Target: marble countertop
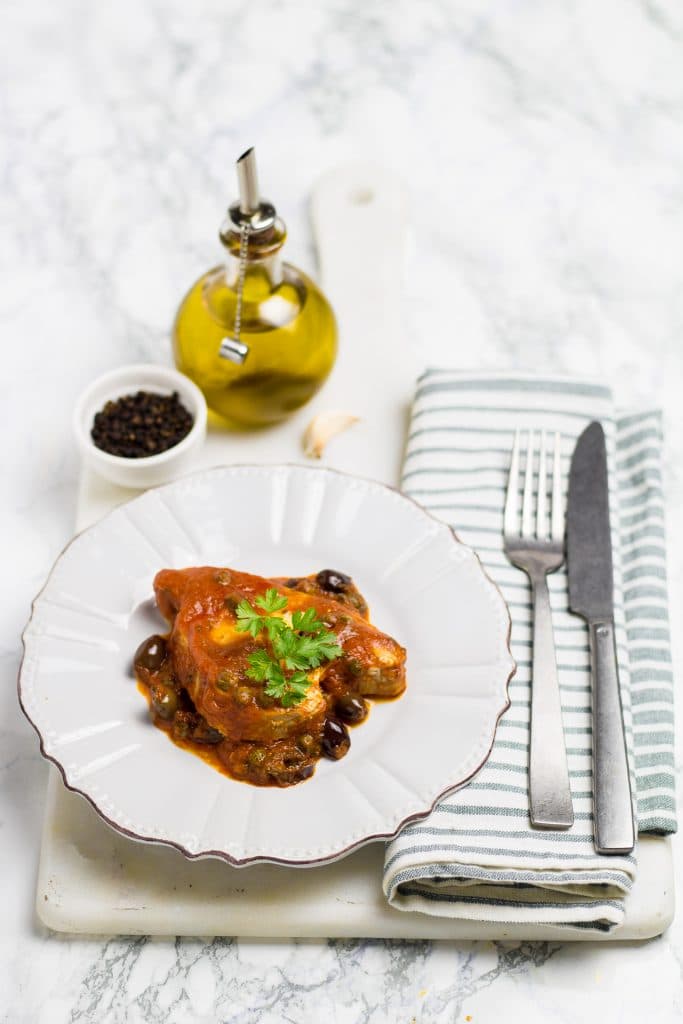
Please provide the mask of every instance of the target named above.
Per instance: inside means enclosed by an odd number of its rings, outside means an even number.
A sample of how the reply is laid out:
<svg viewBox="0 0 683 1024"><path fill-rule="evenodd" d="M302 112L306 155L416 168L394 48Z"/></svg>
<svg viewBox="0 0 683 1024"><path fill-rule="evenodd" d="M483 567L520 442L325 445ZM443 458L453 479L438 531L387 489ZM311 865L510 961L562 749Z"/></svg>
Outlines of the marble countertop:
<svg viewBox="0 0 683 1024"><path fill-rule="evenodd" d="M489 3L472 0L277 2L121 0L114 4L40 0L2 5L2 135L0 322L3 337L0 415L4 433L2 522L4 577L0 626L0 824L4 869L0 877L0 1021L7 1022L211 1022L447 1022L599 1020L609 1022L680 1019L683 1009L683 925L679 917L662 938L643 944L457 943L76 939L44 933L34 922L33 900L46 774L34 735L19 713L14 692L21 633L32 598L73 527L78 467L69 424L75 397L92 376L126 361L168 359L169 328L177 302L191 282L217 259L216 228L233 193L233 160L249 144L258 146L261 178L289 224L291 261L315 269L307 207L308 189L318 174L342 160L372 159L400 172L412 192L412 236L405 297L412 334L426 363L588 373L611 382L623 405L657 405L664 409L672 622L680 623L683 609L682 543L674 528L683 521L683 131L683 8L660 0ZM674 635L674 662L681 669L681 636Z"/></svg>

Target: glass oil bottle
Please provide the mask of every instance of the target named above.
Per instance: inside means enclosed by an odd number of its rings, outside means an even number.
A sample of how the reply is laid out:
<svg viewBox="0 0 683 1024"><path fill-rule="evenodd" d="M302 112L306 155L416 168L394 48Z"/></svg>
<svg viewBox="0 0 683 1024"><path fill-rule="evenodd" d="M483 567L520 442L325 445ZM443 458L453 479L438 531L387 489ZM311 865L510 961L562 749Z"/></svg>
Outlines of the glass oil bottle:
<svg viewBox="0 0 683 1024"><path fill-rule="evenodd" d="M231 205L218 235L226 251L225 262L202 275L190 289L178 309L173 331L174 355L178 368L195 382L204 393L209 408L223 425L245 430L279 422L309 400L320 388L335 363L337 334L335 316L324 294L309 277L280 258L287 231L273 206L259 196L253 147L237 160L240 199Z"/></svg>

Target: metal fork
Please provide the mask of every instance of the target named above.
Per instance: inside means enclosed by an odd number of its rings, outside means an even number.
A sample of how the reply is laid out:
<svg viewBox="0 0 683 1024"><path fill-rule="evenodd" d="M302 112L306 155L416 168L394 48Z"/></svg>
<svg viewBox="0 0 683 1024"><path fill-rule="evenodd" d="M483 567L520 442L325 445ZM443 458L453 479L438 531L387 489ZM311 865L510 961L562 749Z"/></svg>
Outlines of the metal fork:
<svg viewBox="0 0 683 1024"><path fill-rule="evenodd" d="M555 434L550 517L547 508L546 443L545 433L541 433L535 524L534 529L534 435L530 429L527 449L520 531L519 514L519 430L515 435L511 458L504 516L504 551L510 562L527 573L531 584L533 609L533 645L529 768L530 818L533 826L548 829L569 829L573 824L574 818L563 729L550 603L546 576L560 568L564 561L564 518L562 504L559 435Z"/></svg>

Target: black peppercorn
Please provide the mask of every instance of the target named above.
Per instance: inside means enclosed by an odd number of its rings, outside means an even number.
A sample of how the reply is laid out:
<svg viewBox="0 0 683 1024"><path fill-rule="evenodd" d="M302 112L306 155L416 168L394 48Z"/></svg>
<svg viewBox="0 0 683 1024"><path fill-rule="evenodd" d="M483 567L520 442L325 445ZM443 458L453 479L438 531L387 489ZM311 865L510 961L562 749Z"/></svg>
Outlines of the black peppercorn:
<svg viewBox="0 0 683 1024"><path fill-rule="evenodd" d="M161 453L178 444L190 432L194 421L190 412L182 405L177 392L167 395L140 391L109 402L95 415L91 432L92 440L96 446L107 453L128 458L142 458Z"/></svg>

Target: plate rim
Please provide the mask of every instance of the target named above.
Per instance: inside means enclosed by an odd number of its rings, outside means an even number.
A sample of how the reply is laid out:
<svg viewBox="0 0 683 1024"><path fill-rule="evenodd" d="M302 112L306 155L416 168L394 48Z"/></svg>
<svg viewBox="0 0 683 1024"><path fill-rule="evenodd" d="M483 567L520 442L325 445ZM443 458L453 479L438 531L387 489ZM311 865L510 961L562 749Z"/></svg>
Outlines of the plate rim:
<svg viewBox="0 0 683 1024"><path fill-rule="evenodd" d="M511 649L512 622L509 607L499 586L489 573L477 551L461 539L454 528L397 486L329 466L315 466L290 461L267 463L223 463L194 470L165 483L144 489L141 493L118 503L110 508L97 520L75 533L57 554L43 584L31 602L28 620L21 634L22 651L17 673L17 696L21 711L38 736L40 753L45 760L57 768L66 789L84 798L102 820L116 832L136 842L173 848L190 861L209 859L220 860L236 868L265 864L305 868L330 864L373 842L390 842L408 825L426 819L441 800L469 784L485 765L492 751L500 720L511 706L509 685L517 670L517 663ZM450 533L452 540L473 555L480 572L497 593L507 619L505 642L510 668L502 689L505 704L498 712L492 725L490 742L481 760L464 779L443 788L426 809L408 815L391 831L368 834L329 854L317 858L293 859L262 854L238 858L224 850L201 850L194 853L177 840L139 833L110 818L92 795L68 781L65 767L56 756L47 752L43 733L26 708L22 693L22 678L27 652L27 633L34 618L37 603L48 586L61 559L76 541L109 518L118 510L151 492L162 491L195 477L204 476L223 470L243 470L274 471L283 469L337 476L389 491L415 506L420 512Z"/></svg>

